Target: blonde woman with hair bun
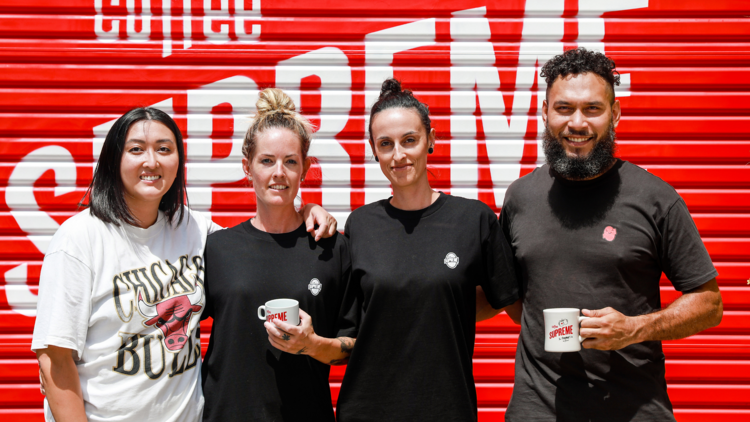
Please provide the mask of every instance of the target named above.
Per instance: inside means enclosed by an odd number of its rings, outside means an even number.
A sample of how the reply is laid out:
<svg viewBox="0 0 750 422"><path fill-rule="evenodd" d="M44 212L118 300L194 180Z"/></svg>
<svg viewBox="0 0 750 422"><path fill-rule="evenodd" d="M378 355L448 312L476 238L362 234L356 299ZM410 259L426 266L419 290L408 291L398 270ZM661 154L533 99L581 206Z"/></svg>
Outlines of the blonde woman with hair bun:
<svg viewBox="0 0 750 422"><path fill-rule="evenodd" d="M297 112L293 101L282 90L269 88L260 92L255 115L244 139L242 167L254 190L257 209L256 216L235 227L218 232L207 239L205 287L208 300L203 316L214 318L208 350L202 368L205 407L203 416L205 421L335 421L328 380L330 365L346 363L354 341L350 336L354 323L345 315L346 303L351 303L347 289L351 268L347 238L336 233L317 242L295 210L294 202L311 162L308 155L313 129L309 121ZM295 326L283 321L262 322L257 319L257 308L269 301L280 297L299 301L300 324Z"/></svg>

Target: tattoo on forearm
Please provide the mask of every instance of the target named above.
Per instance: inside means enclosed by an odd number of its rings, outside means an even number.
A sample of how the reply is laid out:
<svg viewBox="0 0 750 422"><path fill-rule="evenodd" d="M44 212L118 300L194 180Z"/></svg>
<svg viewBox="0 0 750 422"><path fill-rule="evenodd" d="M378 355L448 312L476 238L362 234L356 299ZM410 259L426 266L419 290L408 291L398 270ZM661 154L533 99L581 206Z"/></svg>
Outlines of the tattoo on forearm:
<svg viewBox="0 0 750 422"><path fill-rule="evenodd" d="M291 338L289 334L285 333L282 334L282 339L285 341L291 340L289 339Z"/></svg>
<svg viewBox="0 0 750 422"><path fill-rule="evenodd" d="M341 344L341 351L342 353L351 354L354 344L354 343L351 338L344 337L340 337L336 339L339 340Z"/></svg>
<svg viewBox="0 0 750 422"><path fill-rule="evenodd" d="M306 351L307 353L307 347L303 347L303 348L299 350L296 354L297 355L301 355L305 353Z"/></svg>

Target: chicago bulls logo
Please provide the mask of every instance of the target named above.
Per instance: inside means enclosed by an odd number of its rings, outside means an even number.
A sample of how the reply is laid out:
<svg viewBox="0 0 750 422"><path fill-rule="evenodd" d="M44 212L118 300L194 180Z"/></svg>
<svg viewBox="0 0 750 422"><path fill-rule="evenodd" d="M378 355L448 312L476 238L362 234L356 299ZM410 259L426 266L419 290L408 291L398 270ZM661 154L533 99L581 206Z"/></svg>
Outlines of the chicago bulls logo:
<svg viewBox="0 0 750 422"><path fill-rule="evenodd" d="M191 317L194 312L198 312L204 307L200 303L203 297L203 289L196 283L194 293L171 297L153 305L148 305L142 298L140 290L138 296L138 309L143 316L151 318L143 322L147 326L155 326L161 330L164 335L164 342L168 350L175 352L180 351L187 342L189 335L188 329Z"/></svg>

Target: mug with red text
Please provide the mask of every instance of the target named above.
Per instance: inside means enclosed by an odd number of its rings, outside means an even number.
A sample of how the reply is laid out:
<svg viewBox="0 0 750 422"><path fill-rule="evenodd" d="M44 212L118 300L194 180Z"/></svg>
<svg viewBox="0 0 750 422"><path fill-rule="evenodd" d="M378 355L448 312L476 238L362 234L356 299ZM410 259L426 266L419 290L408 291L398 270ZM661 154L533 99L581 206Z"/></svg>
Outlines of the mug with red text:
<svg viewBox="0 0 750 422"><path fill-rule="evenodd" d="M258 318L265 321L279 320L294 325L299 325L299 303L297 300L289 299L276 299L267 302L258 308Z"/></svg>
<svg viewBox="0 0 750 422"><path fill-rule="evenodd" d="M581 350L581 342L586 339L579 336L580 328L580 322L589 317L581 316L579 309L573 308L553 308L543 310L544 315L545 337L544 350L548 352L576 352Z"/></svg>

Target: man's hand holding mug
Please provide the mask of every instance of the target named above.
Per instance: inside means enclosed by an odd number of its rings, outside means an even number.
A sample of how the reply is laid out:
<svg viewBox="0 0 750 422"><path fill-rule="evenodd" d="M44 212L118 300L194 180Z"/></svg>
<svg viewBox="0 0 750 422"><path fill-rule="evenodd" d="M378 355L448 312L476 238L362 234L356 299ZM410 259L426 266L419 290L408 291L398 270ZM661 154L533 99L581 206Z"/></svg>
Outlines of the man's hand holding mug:
<svg viewBox="0 0 750 422"><path fill-rule="evenodd" d="M631 344L640 342L639 335L639 326L636 322L636 317L628 317L610 307L597 310L593 310L583 309L582 312L585 316L590 317L581 322L580 335L586 339L582 344L583 348L602 350L619 350Z"/></svg>

